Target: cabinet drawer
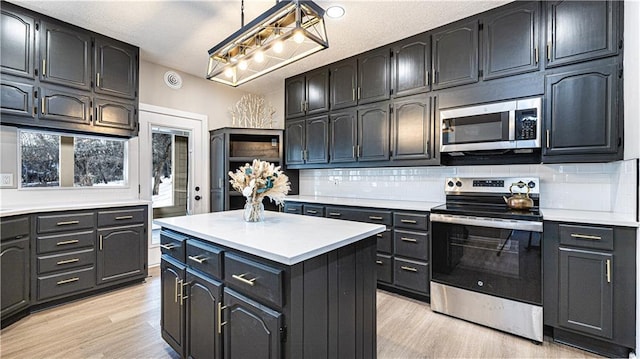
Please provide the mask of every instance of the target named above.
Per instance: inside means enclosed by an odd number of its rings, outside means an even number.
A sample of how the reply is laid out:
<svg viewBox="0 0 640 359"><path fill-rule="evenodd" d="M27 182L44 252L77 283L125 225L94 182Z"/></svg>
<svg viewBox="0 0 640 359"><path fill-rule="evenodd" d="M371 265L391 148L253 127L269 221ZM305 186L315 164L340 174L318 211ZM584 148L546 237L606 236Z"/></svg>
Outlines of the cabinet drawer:
<svg viewBox="0 0 640 359"><path fill-rule="evenodd" d="M39 233L58 232L92 228L95 227L95 217L93 212L86 212L82 213L59 214L53 215L37 215L37 232Z"/></svg>
<svg viewBox="0 0 640 359"><path fill-rule="evenodd" d="M131 208L127 209L112 210L102 211L98 211L98 227L116 226L132 224L137 223L143 223L146 221L145 210L144 208Z"/></svg>
<svg viewBox="0 0 640 359"><path fill-rule="evenodd" d="M95 268L93 267L73 271L47 276L39 276L37 280L38 295L37 296L38 300L46 299L63 295L73 294L78 291L91 288L95 285Z"/></svg>
<svg viewBox="0 0 640 359"><path fill-rule="evenodd" d="M93 266L95 262L95 252L93 248L78 251L49 255L37 256L37 266L38 274L65 270L91 265Z"/></svg>
<svg viewBox="0 0 640 359"><path fill-rule="evenodd" d="M222 252L220 249L213 246L190 239L187 241L186 252L187 265L204 273L219 279L222 279Z"/></svg>
<svg viewBox="0 0 640 359"><path fill-rule="evenodd" d="M224 278L225 282L240 291L256 299L262 299L279 307L283 306L283 271L275 268L234 255L226 253L224 257Z"/></svg>
<svg viewBox="0 0 640 359"><path fill-rule="evenodd" d="M303 204L299 203L285 203L284 210L285 213L296 214L302 214L303 212Z"/></svg>
<svg viewBox="0 0 640 359"><path fill-rule="evenodd" d="M423 213L394 212L394 226L397 228L403 228L421 230L428 230L428 214Z"/></svg>
<svg viewBox="0 0 640 359"><path fill-rule="evenodd" d="M601 227L582 225L559 224L559 230L560 242L561 244L587 248L613 250L613 227Z"/></svg>
<svg viewBox="0 0 640 359"><path fill-rule="evenodd" d="M336 207L327 206L325 210L326 212L326 217L340 219L363 222L379 224L383 224L388 226L392 226L392 216L391 211L384 211L363 209Z"/></svg>
<svg viewBox="0 0 640 359"><path fill-rule="evenodd" d="M3 241L8 240L19 239L25 237L29 235L29 217L25 216L24 217L10 218L2 218L0 226L0 239Z"/></svg>
<svg viewBox="0 0 640 359"><path fill-rule="evenodd" d="M175 232L164 230L162 230L160 236L161 241L160 245L162 254L166 254L183 263L186 263L186 258L185 241L189 238L185 235Z"/></svg>
<svg viewBox="0 0 640 359"><path fill-rule="evenodd" d="M393 274L393 262L391 256L387 255L378 254L376 258L377 280L383 282L391 284L393 280L392 278Z"/></svg>
<svg viewBox="0 0 640 359"><path fill-rule="evenodd" d="M311 205L305 204L303 207L303 213L304 215L320 217L324 217L324 213L325 207L321 205Z"/></svg>
<svg viewBox="0 0 640 359"><path fill-rule="evenodd" d="M36 242L37 252L38 254L49 253L51 252L72 250L87 247L93 247L95 243L95 237L96 239L95 231L91 230L92 231L86 231L45 236L39 236Z"/></svg>
<svg viewBox="0 0 640 359"><path fill-rule="evenodd" d="M392 232L389 228L387 230L381 233L376 234L377 240L377 250L378 252L393 253L392 236Z"/></svg>
<svg viewBox="0 0 640 359"><path fill-rule="evenodd" d="M429 278L428 273L428 263L395 258L394 261L394 271L395 285L403 287L424 293L428 293Z"/></svg>
<svg viewBox="0 0 640 359"><path fill-rule="evenodd" d="M394 236L395 254L398 255L428 261L429 257L428 240L428 232L418 232L396 229L394 232Z"/></svg>

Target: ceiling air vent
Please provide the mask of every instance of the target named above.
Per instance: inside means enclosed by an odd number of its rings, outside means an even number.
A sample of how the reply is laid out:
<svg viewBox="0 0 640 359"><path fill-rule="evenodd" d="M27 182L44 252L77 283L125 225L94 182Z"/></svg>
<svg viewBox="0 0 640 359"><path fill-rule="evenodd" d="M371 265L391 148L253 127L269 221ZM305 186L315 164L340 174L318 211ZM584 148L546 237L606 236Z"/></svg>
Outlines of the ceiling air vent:
<svg viewBox="0 0 640 359"><path fill-rule="evenodd" d="M173 71L166 71L164 75L164 81L167 86L174 89L180 89L182 86L182 80L181 76L177 73Z"/></svg>

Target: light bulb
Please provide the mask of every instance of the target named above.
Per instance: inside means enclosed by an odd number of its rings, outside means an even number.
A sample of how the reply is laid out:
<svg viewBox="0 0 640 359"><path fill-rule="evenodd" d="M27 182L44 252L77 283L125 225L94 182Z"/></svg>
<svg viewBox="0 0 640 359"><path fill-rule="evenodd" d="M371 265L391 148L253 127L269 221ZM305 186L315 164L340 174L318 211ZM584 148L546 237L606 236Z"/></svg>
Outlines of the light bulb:
<svg viewBox="0 0 640 359"><path fill-rule="evenodd" d="M262 63L264 60L264 54L262 50L257 50L254 55L253 59L258 63Z"/></svg>
<svg viewBox="0 0 640 359"><path fill-rule="evenodd" d="M248 68L248 64L247 61L243 59L239 61L238 66L239 69L244 71L245 70Z"/></svg>
<svg viewBox="0 0 640 359"><path fill-rule="evenodd" d="M276 41L273 46L273 51L276 53L281 53L283 50L284 45L282 41L280 39Z"/></svg>
<svg viewBox="0 0 640 359"><path fill-rule="evenodd" d="M305 39L305 37L301 30L296 30L294 34L293 39L296 43L301 44Z"/></svg>
<svg viewBox="0 0 640 359"><path fill-rule="evenodd" d="M233 77L234 71L232 70L234 69L230 67L226 69L224 73L227 78L229 78Z"/></svg>

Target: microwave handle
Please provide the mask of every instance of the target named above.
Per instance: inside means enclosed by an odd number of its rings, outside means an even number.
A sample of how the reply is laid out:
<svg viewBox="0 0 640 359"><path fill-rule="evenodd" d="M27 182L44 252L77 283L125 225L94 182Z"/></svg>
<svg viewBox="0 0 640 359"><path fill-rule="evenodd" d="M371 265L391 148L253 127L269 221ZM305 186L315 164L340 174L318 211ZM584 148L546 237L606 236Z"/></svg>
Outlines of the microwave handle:
<svg viewBox="0 0 640 359"><path fill-rule="evenodd" d="M508 140L511 141L515 141L516 127L516 119L515 110L509 110L508 119L508 124L509 128L508 133L509 135Z"/></svg>

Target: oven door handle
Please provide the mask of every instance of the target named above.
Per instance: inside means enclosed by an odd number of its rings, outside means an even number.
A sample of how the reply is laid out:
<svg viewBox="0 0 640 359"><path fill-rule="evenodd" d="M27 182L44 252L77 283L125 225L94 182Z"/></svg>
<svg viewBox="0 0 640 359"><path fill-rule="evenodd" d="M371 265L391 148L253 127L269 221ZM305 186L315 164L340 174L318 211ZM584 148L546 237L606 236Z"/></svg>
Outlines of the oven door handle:
<svg viewBox="0 0 640 359"><path fill-rule="evenodd" d="M465 216L431 213L430 216L430 222L435 222L453 224L467 225L483 227L520 230L524 231L539 232L543 232L543 227L542 222L505 219L491 218L481 217Z"/></svg>

